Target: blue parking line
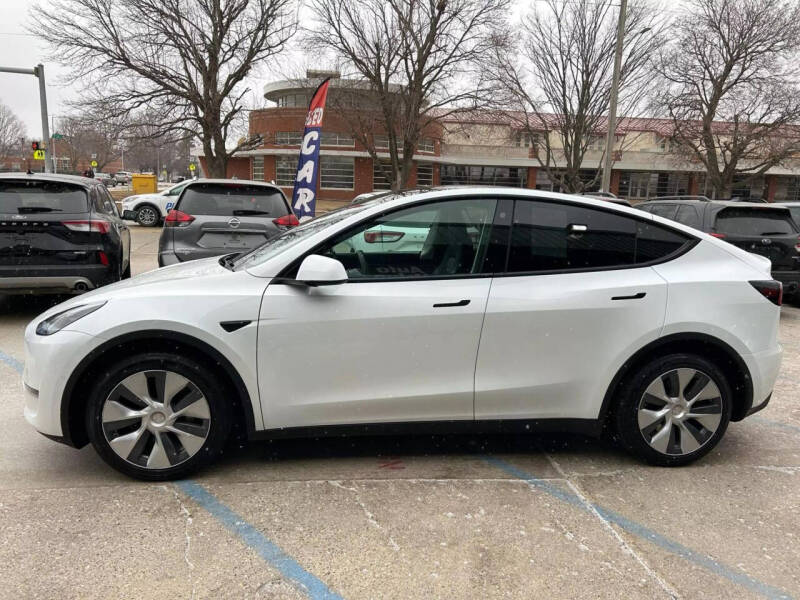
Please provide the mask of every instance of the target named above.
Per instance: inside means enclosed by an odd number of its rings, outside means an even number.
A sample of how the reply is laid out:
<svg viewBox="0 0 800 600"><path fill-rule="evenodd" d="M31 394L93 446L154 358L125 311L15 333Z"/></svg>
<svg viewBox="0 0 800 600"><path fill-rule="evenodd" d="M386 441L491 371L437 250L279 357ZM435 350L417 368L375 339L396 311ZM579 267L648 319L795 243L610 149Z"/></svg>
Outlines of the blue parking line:
<svg viewBox="0 0 800 600"><path fill-rule="evenodd" d="M626 531L650 542L662 549L688 561L749 590L770 599L792 599L791 594L757 580L737 569L725 565L706 555L693 550L613 511L593 502L590 506L605 519ZM538 478L499 458L492 456L487 456L482 459L489 464L527 483L531 486L588 513L589 509L578 496L544 480Z"/></svg>
<svg viewBox="0 0 800 600"><path fill-rule="evenodd" d="M6 364L17 371L18 373L22 373L24 366L22 362L11 356L5 353L0 350L0 361Z"/></svg>
<svg viewBox="0 0 800 600"><path fill-rule="evenodd" d="M174 482L177 487L214 517L232 533L239 537L245 544L257 552L261 558L279 571L282 575L296 584L313 600L343 600L341 596L330 590L319 578L307 571L296 561L288 555L278 546L242 517L220 501L203 486L191 480Z"/></svg>

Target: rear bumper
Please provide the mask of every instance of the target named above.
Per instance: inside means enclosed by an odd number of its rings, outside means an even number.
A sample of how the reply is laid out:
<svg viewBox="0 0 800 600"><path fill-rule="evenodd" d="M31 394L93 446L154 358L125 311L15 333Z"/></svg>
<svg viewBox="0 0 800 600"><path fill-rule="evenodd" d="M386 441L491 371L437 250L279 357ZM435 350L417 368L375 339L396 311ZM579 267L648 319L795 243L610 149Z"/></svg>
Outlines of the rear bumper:
<svg viewBox="0 0 800 600"><path fill-rule="evenodd" d="M787 271L773 271L772 276L775 280L780 281L783 285L785 294L792 295L800 292L800 270L791 270Z"/></svg>
<svg viewBox="0 0 800 600"><path fill-rule="evenodd" d="M0 293L9 294L34 293L82 293L110 282L113 278L113 272L111 266L99 265L85 265L78 267L48 266L0 268Z"/></svg>
<svg viewBox="0 0 800 600"><path fill-rule="evenodd" d="M754 354L742 356L750 373L753 389L753 394L751 406L747 407L744 413L745 417L765 408L770 399L779 373L782 357L782 349L779 345L772 349Z"/></svg>

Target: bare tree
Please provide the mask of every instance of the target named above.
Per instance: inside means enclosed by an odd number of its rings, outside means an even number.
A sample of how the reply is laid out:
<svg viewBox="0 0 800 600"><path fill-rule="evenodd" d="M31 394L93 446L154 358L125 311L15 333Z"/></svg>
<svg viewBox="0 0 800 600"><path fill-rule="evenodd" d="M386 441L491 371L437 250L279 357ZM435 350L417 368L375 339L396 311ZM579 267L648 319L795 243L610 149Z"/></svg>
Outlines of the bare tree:
<svg viewBox="0 0 800 600"><path fill-rule="evenodd" d="M411 171L414 153L424 133L435 127L439 120L457 107L481 105L492 92L484 67L493 47L504 39L509 0L328 0L310 0L316 19L316 26L310 36L311 42L334 53L345 70L349 70L361 80L353 83L348 93L332 97L332 101L345 103L338 112L351 121L352 134L367 150L395 191L407 187ZM383 150L389 153L389 166L385 167L378 153Z"/></svg>
<svg viewBox="0 0 800 600"><path fill-rule="evenodd" d="M710 184L718 197L730 197L735 183L749 183L800 150L800 88L797 84L800 41L800 4L795 0L693 0L687 14L674 23L675 40L660 56L659 69L666 82L659 101L673 120L674 146L689 161L704 166Z"/></svg>
<svg viewBox="0 0 800 600"><path fill-rule="evenodd" d="M67 116L59 119L57 129L64 139L58 142L59 156L68 157L71 171L77 171L79 163L83 161L88 162L93 159L98 163L96 168L99 172L107 165L120 157L122 146L122 136L127 127L127 123L123 120L113 118L103 114L91 115L84 113L78 115Z"/></svg>
<svg viewBox="0 0 800 600"><path fill-rule="evenodd" d="M547 0L537 4L522 18L515 45L508 52L497 52L494 72L498 81L498 92L511 110L507 115L512 131L526 140L522 145L531 145L540 168L565 191L579 193L596 186L601 177L607 127L617 27L618 3L611 0L576 0L569 2ZM627 8L623 53L620 75L619 111L624 114L637 110L648 87L648 67L659 43L661 26L655 14L643 4L631 3ZM593 176L587 179L580 176L590 149L602 150Z"/></svg>
<svg viewBox="0 0 800 600"><path fill-rule="evenodd" d="M0 103L0 158L15 156L19 156L20 146L20 141L25 137L26 133L25 126L21 121L11 110L7 105Z"/></svg>
<svg viewBox="0 0 800 600"><path fill-rule="evenodd" d="M118 115L127 114L133 123L142 112L160 117L153 124L162 135L178 134L197 138L202 145L211 176L224 177L228 159L235 152L258 145L258 140L247 138L228 148L227 143L237 127L245 109L243 101L249 90L243 81L255 66L280 52L297 27L293 0L126 0L122 2L107 0L50 0L47 4L31 11L36 33L52 45L54 59L72 68L74 77L86 77L85 89L98 89L101 97L86 98L115 108Z"/></svg>

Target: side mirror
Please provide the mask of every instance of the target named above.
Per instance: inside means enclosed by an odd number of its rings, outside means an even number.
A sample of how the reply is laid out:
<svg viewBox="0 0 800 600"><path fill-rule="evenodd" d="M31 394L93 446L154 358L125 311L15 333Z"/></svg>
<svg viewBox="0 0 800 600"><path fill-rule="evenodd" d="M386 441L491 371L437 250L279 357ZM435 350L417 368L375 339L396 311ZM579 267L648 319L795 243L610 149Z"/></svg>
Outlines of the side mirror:
<svg viewBox="0 0 800 600"><path fill-rule="evenodd" d="M346 282L348 278L344 265L340 261L319 255L309 255L302 262L297 272L296 281L309 286L336 285Z"/></svg>

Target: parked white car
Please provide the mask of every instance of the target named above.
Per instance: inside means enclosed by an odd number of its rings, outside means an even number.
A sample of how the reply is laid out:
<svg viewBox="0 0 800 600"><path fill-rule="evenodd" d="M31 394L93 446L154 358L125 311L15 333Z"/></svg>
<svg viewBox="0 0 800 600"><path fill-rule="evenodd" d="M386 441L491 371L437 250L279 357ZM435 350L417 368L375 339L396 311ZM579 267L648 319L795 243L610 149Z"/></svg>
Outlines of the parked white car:
<svg viewBox="0 0 800 600"><path fill-rule="evenodd" d="M627 450L655 465L682 465L704 456L720 441L730 421L738 421L768 405L783 353L777 339L782 287L770 277L769 261L678 223L601 200L529 190L476 187L398 195L383 202L349 206L290 229L247 254L205 259L159 269L69 300L36 317L25 330L25 418L43 434L78 448L90 442L109 465L136 478L157 480L181 477L216 458L233 431L252 439L371 432L384 428L517 431L568 430L592 434L612 430ZM362 252L345 243L369 231L424 222L428 232L419 252Z"/></svg>
<svg viewBox="0 0 800 600"><path fill-rule="evenodd" d="M123 218L135 221L141 226L152 227L159 225L176 202L178 197L188 181L180 183L160 192L127 196L122 203L122 210Z"/></svg>

